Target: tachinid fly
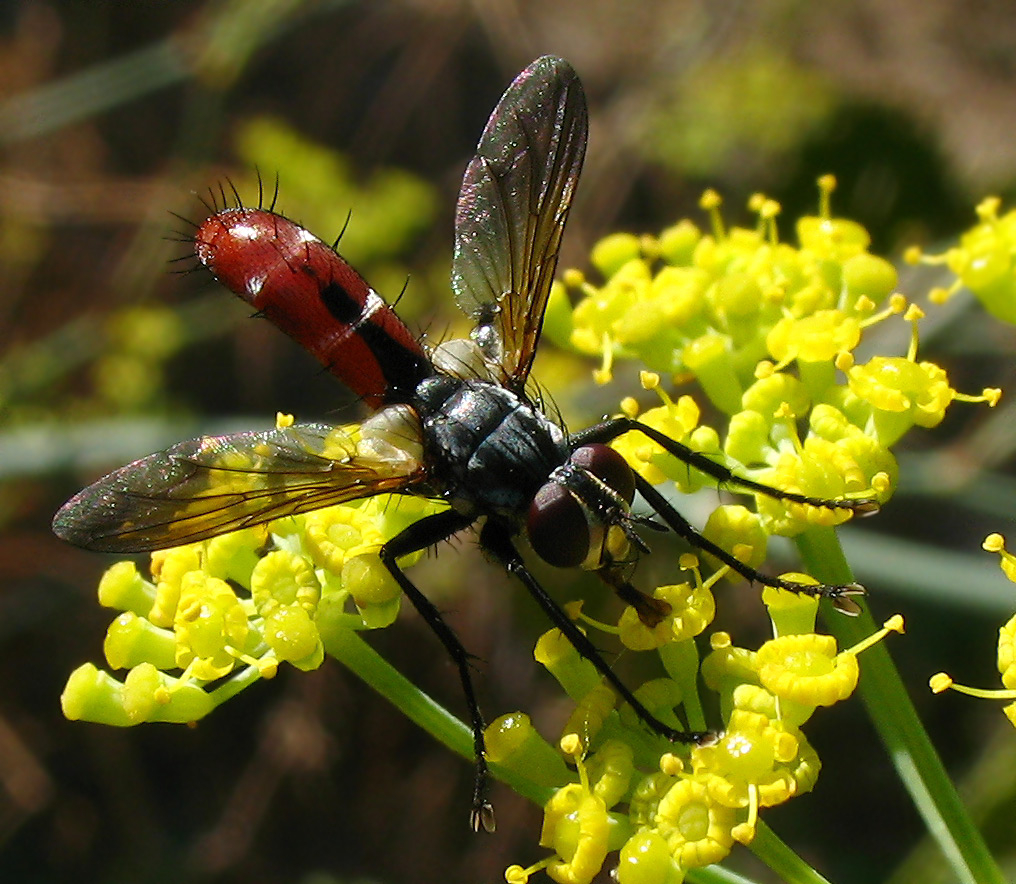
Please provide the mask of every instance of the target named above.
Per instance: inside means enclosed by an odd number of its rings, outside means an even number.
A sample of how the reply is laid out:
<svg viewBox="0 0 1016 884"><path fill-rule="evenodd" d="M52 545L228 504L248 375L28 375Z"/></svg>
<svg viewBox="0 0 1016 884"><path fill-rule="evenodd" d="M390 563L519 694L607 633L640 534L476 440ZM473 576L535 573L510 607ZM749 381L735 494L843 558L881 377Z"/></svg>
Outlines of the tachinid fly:
<svg viewBox="0 0 1016 884"><path fill-rule="evenodd" d="M633 551L648 549L636 529L664 525L633 515L629 507L638 492L666 526L752 581L830 598L844 611L857 609L850 596L864 592L859 585L804 585L762 575L701 536L654 487L634 472L607 443L629 431L641 432L682 461L738 489L816 506L872 511L873 501L824 500L788 493L734 476L727 469L632 418L614 418L570 436L525 393L538 341L565 224L580 173L587 139L587 107L581 83L568 62L547 55L520 73L494 109L467 169L457 204L452 285L458 305L475 323L470 339L449 341L432 349L413 336L389 305L327 244L271 209L239 206L218 210L200 224L194 238L197 256L216 278L305 347L373 409L354 451L330 449L331 426L310 424L187 441L119 469L78 494L55 515L54 530L63 539L92 550L132 553L176 546L330 505L390 492L443 500L449 508L421 519L382 545L380 558L451 655L458 669L471 717L476 764L472 827L492 829L492 811L486 799L483 719L474 695L467 653L436 608L397 566L398 558L437 544L480 521L479 542L489 555L517 577L582 656L588 658L648 727L674 741L699 742L711 735L674 730L649 713L527 569L514 540L524 533L537 554L554 566L592 569L651 625L667 614L666 604L639 592L627 579Z"/></svg>

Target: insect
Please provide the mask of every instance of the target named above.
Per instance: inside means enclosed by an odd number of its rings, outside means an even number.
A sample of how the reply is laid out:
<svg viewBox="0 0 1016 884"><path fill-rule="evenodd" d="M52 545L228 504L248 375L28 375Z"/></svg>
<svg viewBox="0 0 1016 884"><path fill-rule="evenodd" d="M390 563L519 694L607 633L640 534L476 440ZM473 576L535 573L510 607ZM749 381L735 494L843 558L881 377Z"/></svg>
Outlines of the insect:
<svg viewBox="0 0 1016 884"><path fill-rule="evenodd" d="M311 510L387 492L439 499L449 508L417 521L382 545L380 558L457 665L471 720L476 768L471 818L473 829L493 829L493 812L486 798L484 722L473 688L467 652L439 612L396 563L403 555L429 548L480 522L479 545L524 585L554 623L652 730L674 741L701 742L711 734L676 730L660 722L641 704L532 574L515 544L521 534L549 565L591 569L650 625L667 615L667 604L645 595L628 581L634 556L649 549L637 529L672 530L752 581L829 598L844 611L856 609L857 584L808 586L761 574L700 535L654 487L635 473L607 442L637 430L686 463L733 487L799 503L868 512L873 500L826 500L785 492L733 475L728 469L632 418L617 417L570 435L526 391L567 218L582 166L587 138L587 106L581 83L568 62L547 55L520 72L493 111L465 173L456 211L452 286L458 305L475 322L470 338L429 347L410 332L393 310L335 250L270 207L228 206L215 211L199 225L193 239L197 257L217 279L315 355L374 411L362 425L356 450L330 454L328 425L308 424L186 441L119 469L79 493L55 515L54 530L61 538L88 549L124 553L148 551L184 544ZM664 524L633 514L631 505L637 491Z"/></svg>

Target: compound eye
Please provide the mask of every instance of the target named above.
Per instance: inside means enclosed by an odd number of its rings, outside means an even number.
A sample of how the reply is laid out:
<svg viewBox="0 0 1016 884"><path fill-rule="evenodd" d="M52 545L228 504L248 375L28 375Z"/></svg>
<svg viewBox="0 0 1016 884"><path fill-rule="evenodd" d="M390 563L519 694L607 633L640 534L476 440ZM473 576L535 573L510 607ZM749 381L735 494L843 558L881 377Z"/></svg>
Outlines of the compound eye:
<svg viewBox="0 0 1016 884"><path fill-rule="evenodd" d="M605 444L594 443L578 447L570 456L569 462L586 470L601 480L630 505L635 495L635 479L632 469L620 454Z"/></svg>
<svg viewBox="0 0 1016 884"><path fill-rule="evenodd" d="M544 561L556 567L577 567L585 561L590 548L590 532L584 509L575 498L560 484L549 482L544 484L531 503L527 518L527 533L533 549Z"/></svg>

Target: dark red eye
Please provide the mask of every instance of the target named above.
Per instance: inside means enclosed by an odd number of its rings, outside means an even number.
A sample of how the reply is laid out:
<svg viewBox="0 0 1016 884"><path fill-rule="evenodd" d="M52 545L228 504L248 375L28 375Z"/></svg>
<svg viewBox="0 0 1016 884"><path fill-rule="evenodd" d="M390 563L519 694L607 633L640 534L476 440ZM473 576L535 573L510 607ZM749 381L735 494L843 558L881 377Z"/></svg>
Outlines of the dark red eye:
<svg viewBox="0 0 1016 884"><path fill-rule="evenodd" d="M633 501L635 490L635 481L632 469L620 454L605 444L593 443L577 448L569 457L570 463L587 470L620 495L629 504Z"/></svg>
<svg viewBox="0 0 1016 884"><path fill-rule="evenodd" d="M530 506L527 518L527 533L534 551L546 562L557 567L577 567L587 558L590 544L590 534L585 512L575 498L560 484L548 482L540 489Z"/></svg>

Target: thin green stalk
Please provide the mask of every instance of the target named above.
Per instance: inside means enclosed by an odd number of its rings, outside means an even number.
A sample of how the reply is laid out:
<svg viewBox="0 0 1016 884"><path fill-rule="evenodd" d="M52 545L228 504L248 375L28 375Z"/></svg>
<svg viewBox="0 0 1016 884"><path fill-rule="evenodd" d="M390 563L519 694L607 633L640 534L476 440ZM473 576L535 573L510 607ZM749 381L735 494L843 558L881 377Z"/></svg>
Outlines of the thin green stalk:
<svg viewBox="0 0 1016 884"><path fill-rule="evenodd" d="M772 831L769 826L760 820L757 825L754 839L750 845L752 852L776 873L788 884L829 884L829 881L806 862Z"/></svg>
<svg viewBox="0 0 1016 884"><path fill-rule="evenodd" d="M707 867L693 869L688 872L686 880L695 884L755 884L754 879L750 879L726 869L719 865L715 864Z"/></svg>
<svg viewBox="0 0 1016 884"><path fill-rule="evenodd" d="M1005 884L1005 879L963 804L914 708L884 641L864 652L861 665L860 695L885 745L891 760L929 830L959 879L974 884ZM798 537L797 544L808 571L819 580L832 583L848 583L854 580L833 529L813 529ZM828 618L828 626L842 647L851 647L878 628L866 608L857 618L835 615Z"/></svg>
<svg viewBox="0 0 1016 884"><path fill-rule="evenodd" d="M353 630L335 630L326 644L327 651L379 694L387 699L407 717L453 751L469 760L473 760L473 746L471 729L402 674ZM491 765L492 774L517 793L541 807L550 798L552 791L529 780L515 772L498 765Z"/></svg>
<svg viewBox="0 0 1016 884"><path fill-rule="evenodd" d="M697 731L705 731L709 729L699 693L698 676L700 665L698 649L694 640L689 640L668 643L660 648L659 652L668 673L678 684L681 689L688 728Z"/></svg>

